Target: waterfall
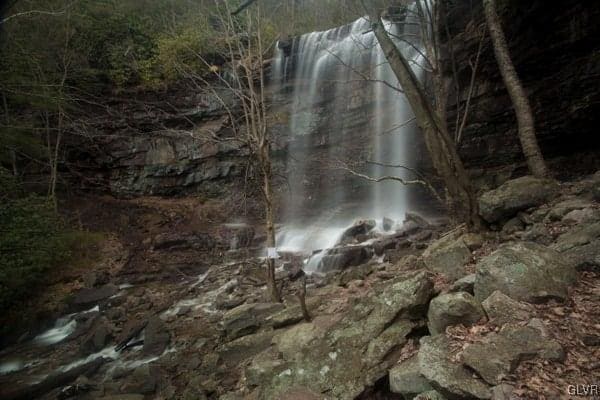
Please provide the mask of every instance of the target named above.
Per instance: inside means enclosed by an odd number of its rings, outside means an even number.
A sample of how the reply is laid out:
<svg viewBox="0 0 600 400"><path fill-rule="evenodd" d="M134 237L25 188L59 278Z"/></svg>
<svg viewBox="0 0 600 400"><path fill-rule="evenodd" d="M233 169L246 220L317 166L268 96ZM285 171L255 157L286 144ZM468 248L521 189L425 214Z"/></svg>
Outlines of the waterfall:
<svg viewBox="0 0 600 400"><path fill-rule="evenodd" d="M278 247L284 250L315 250L333 246L342 231L357 218L371 218L380 223L385 216L400 222L410 207L408 195L411 188L396 181L373 183L352 175L346 168L374 177L391 176L411 178L405 169L386 166L393 165L412 166L412 158L407 146L416 131L413 113L370 27L370 22L363 17L348 25L325 31L308 33L294 40L287 52L278 47L272 70L272 82L285 90L287 119L285 129L289 137L287 168L289 193L283 196L282 228L278 236ZM417 38L420 29L414 12L409 11L404 23L385 22L386 27L419 78L423 75L423 59L418 44L410 44L399 38L403 35ZM358 163L359 159L376 162L371 164Z"/></svg>

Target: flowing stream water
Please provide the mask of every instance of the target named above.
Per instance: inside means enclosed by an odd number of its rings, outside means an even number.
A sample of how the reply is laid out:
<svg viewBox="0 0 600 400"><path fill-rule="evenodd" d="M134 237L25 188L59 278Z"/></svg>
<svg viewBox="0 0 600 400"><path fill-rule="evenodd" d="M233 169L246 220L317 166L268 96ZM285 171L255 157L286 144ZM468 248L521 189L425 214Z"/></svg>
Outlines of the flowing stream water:
<svg viewBox="0 0 600 400"><path fill-rule="evenodd" d="M285 95L290 96L287 126L291 138L288 150L288 174L289 194L286 198L282 218L283 225L278 234L278 248L288 251L312 251L333 246L346 227L359 218L376 219L379 229L384 216L402 222L406 211L410 209L409 196L410 187L391 180L370 184L367 190L357 191L357 181L367 182L359 177L354 178L343 166L372 177L397 176L406 179L411 177L405 169L391 166L412 166L413 158L408 145L416 133L414 116L397 80L382 51L367 19L361 18L348 25L325 31L309 33L295 39L287 52L278 47L273 66L272 78L275 85L292 87ZM403 23L385 22L386 28L420 80L424 74L424 61L419 44L415 40L421 30L414 10L410 7ZM321 182L312 188L309 183L316 175ZM314 148L326 148L316 157ZM357 163L359 157L372 163Z"/></svg>

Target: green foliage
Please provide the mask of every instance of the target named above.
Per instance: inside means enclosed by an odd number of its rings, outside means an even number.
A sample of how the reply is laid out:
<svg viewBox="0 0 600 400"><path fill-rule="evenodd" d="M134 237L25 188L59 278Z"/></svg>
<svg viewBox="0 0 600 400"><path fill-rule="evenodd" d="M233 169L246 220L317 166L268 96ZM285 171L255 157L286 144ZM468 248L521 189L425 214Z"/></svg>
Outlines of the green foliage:
<svg viewBox="0 0 600 400"><path fill-rule="evenodd" d="M34 196L3 201L0 208L0 310L5 310L10 306L34 291L40 283L47 279L47 274L52 274L52 268L56 268L69 257L71 245L69 238L64 232L64 227L53 206L47 199Z"/></svg>

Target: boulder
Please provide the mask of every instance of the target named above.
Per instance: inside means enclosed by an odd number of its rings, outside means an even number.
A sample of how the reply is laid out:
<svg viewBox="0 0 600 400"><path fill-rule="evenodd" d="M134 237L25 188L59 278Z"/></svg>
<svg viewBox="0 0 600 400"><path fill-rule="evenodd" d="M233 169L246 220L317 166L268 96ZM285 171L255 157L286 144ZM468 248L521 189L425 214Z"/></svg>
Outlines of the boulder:
<svg viewBox="0 0 600 400"><path fill-rule="evenodd" d="M336 247L329 250L323 256L319 262L318 271L321 272L328 272L338 270L342 270L352 266L360 265L368 261L373 256L372 249L369 247L357 245L353 246Z"/></svg>
<svg viewBox="0 0 600 400"><path fill-rule="evenodd" d="M588 244L595 240L596 238L600 238L600 222L595 222L595 223L583 225L577 227L559 236L552 248L561 252L562 252L581 246Z"/></svg>
<svg viewBox="0 0 600 400"><path fill-rule="evenodd" d="M593 208L584 208L586 209L574 210L568 213L562 218L562 222L569 224L582 224L587 223L596 222L600 220L600 210Z"/></svg>
<svg viewBox="0 0 600 400"><path fill-rule="evenodd" d="M461 233L452 233L432 243L423 253L422 257L427 269L444 275L451 280L456 280L465 276L466 272L464 267L469 261L471 257L471 252L459 235Z"/></svg>
<svg viewBox="0 0 600 400"><path fill-rule="evenodd" d="M391 392L400 394L405 398L412 398L421 393L429 391L434 389L421 373L419 367L419 363L416 355L411 358L397 365L389 371L389 383Z"/></svg>
<svg viewBox="0 0 600 400"><path fill-rule="evenodd" d="M532 306L526 303L522 303L514 300L499 291L495 291L486 299L482 302L482 306L488 317L491 322L499 326L510 323L529 320L534 312L534 310Z"/></svg>
<svg viewBox="0 0 600 400"><path fill-rule="evenodd" d="M546 203L557 196L559 191L559 186L554 180L540 179L530 176L525 176L513 180L509 180L496 189L487 192L482 195L479 200L479 211L483 219L490 223L494 223L514 216L520 211Z"/></svg>
<svg viewBox="0 0 600 400"><path fill-rule="evenodd" d="M150 364L143 364L143 365L136 367L132 374L128 376L125 382L121 387L121 391L125 393L147 394L151 394L155 392L157 387L159 373L157 368Z"/></svg>
<svg viewBox="0 0 600 400"><path fill-rule="evenodd" d="M163 321L158 317L154 317L149 320L144 333L144 338L143 353L147 355L153 355L157 356L162 354L166 349L170 341L170 335Z"/></svg>
<svg viewBox="0 0 600 400"><path fill-rule="evenodd" d="M326 393L329 398L353 400L367 388L386 375L397 359L397 351L408 341L407 337L416 325L411 319L422 317L433 292L433 284L425 272L406 274L385 282L380 290L372 296L357 299L351 307L342 314L316 318L310 323L297 325L273 339L277 347L275 354L261 356L260 363L264 367L259 369L255 362L252 373L258 399L281 399L292 387L315 393Z"/></svg>
<svg viewBox="0 0 600 400"><path fill-rule="evenodd" d="M600 269L600 238L594 240L587 244L570 249L563 253L567 260L578 270L587 270L596 271Z"/></svg>
<svg viewBox="0 0 600 400"><path fill-rule="evenodd" d="M90 331L83 339L81 346L81 349L84 354L88 354L97 352L105 348L111 338L112 326L106 317L101 317L95 321Z"/></svg>
<svg viewBox="0 0 600 400"><path fill-rule="evenodd" d="M430 226L430 223L423 217L417 213L415 212L406 212L405 215L404 223L410 222L414 222L419 228L426 228Z"/></svg>
<svg viewBox="0 0 600 400"><path fill-rule="evenodd" d="M94 288L84 288L79 290L75 295L73 300L73 304L78 307L82 307L91 306L96 304L101 301L105 300L116 294L119 290L117 286L112 284L107 284L100 287Z"/></svg>
<svg viewBox="0 0 600 400"><path fill-rule="evenodd" d="M234 367L238 365L243 361L258 354L271 346L271 342L274 335L274 331L263 331L253 334L244 336L224 344L217 349L217 353L219 354L219 359L223 361L226 365Z"/></svg>
<svg viewBox="0 0 600 400"><path fill-rule="evenodd" d="M465 292L473 294L476 275L477 274L472 274L466 275L466 276L456 281L455 281L448 291L452 292Z"/></svg>
<svg viewBox="0 0 600 400"><path fill-rule="evenodd" d="M513 396L514 386L511 385L506 383L501 384L493 387L492 390L492 399L490 400L512 400Z"/></svg>
<svg viewBox="0 0 600 400"><path fill-rule="evenodd" d="M484 381L473 376L471 372L461 364L452 361L450 343L445 335L425 336L420 341L421 346L418 353L418 360L420 372L440 393L449 398L490 399L491 395L490 389Z"/></svg>
<svg viewBox="0 0 600 400"><path fill-rule="evenodd" d="M568 289L575 282L577 277L575 271L558 252L548 247L531 242L518 242L501 245L496 251L478 261L474 290L475 297L479 301L483 301L495 291L499 290L513 299L530 302L537 302L552 298L563 300L567 299Z"/></svg>
<svg viewBox="0 0 600 400"><path fill-rule="evenodd" d="M463 241L469 250L473 251L478 249L482 247L484 242L484 238L480 234L468 232L461 236L462 241Z"/></svg>
<svg viewBox="0 0 600 400"><path fill-rule="evenodd" d="M484 337L482 341L470 344L464 349L461 355L464 364L475 370L485 381L493 385L498 385L506 377L516 369L521 361L538 356L549 359L561 360L564 356L564 352L558 342L544 338L539 330L529 326L507 325L498 333L493 332Z"/></svg>
<svg viewBox="0 0 600 400"><path fill-rule="evenodd" d="M476 323L484 317L483 309L471 294L464 292L451 293L443 294L433 299L430 304L427 317L429 330L432 335L434 335L445 332L446 327L458 324L462 324L466 326L472 325Z"/></svg>
<svg viewBox="0 0 600 400"><path fill-rule="evenodd" d="M433 390L431 390L420 394L413 399L414 400L446 400L446 396L445 398L440 392Z"/></svg>
<svg viewBox="0 0 600 400"><path fill-rule="evenodd" d="M382 226L384 231L389 231L393 228L395 223L394 220L391 219L387 217L384 217L382 221Z"/></svg>
<svg viewBox="0 0 600 400"><path fill-rule="evenodd" d="M232 340L256 332L269 316L283 310L284 306L280 303L251 303L241 305L230 310L223 316L222 325L229 339Z"/></svg>
<svg viewBox="0 0 600 400"><path fill-rule="evenodd" d="M364 279L373 272L373 266L368 264L363 265L348 269L342 272L338 278L338 286L347 286L350 281L357 280L362 280Z"/></svg>
<svg viewBox="0 0 600 400"><path fill-rule="evenodd" d="M591 206L591 203L587 200L578 197L564 200L554 205L545 216L544 220L548 222L559 221L564 218L564 216L573 211L583 209Z"/></svg>
<svg viewBox="0 0 600 400"><path fill-rule="evenodd" d="M369 232L376 227L376 220L358 220L351 226L344 231L340 238L339 243L343 244L353 242L358 236L365 235Z"/></svg>
<svg viewBox="0 0 600 400"><path fill-rule="evenodd" d="M525 229L525 225L523 223L520 218L514 217L510 219L503 225L502 230L503 233L509 235Z"/></svg>
<svg viewBox="0 0 600 400"><path fill-rule="evenodd" d="M526 241L531 241L546 245L549 245L553 239L547 227L542 223L534 223L531 227L520 236L520 238Z"/></svg>

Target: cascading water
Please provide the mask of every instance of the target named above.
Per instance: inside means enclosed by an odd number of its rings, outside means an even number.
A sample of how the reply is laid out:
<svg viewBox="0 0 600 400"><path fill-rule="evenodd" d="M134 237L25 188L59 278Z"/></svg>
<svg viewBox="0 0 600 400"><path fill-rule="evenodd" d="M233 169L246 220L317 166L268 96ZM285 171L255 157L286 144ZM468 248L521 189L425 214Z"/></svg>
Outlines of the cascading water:
<svg viewBox="0 0 600 400"><path fill-rule="evenodd" d="M375 177L390 176L408 177L405 170L391 165L410 166L413 161L407 145L416 130L412 112L366 18L360 18L351 24L327 31L310 33L297 38L286 52L278 47L272 74L273 81L289 98L287 128L290 136L287 159L289 192L284 205L283 219L284 227L279 231L278 246L281 250L310 251L333 246L344 229L357 218L372 218L379 222L386 216L401 222L409 206L407 194L410 188L393 181L366 184L365 180L353 176L345 167ZM414 10L409 10L404 23L386 22L386 27L419 78L423 75L422 58L418 43L413 42L420 29ZM373 161L367 167L357 165L358 158ZM404 36L412 40L397 39Z"/></svg>

